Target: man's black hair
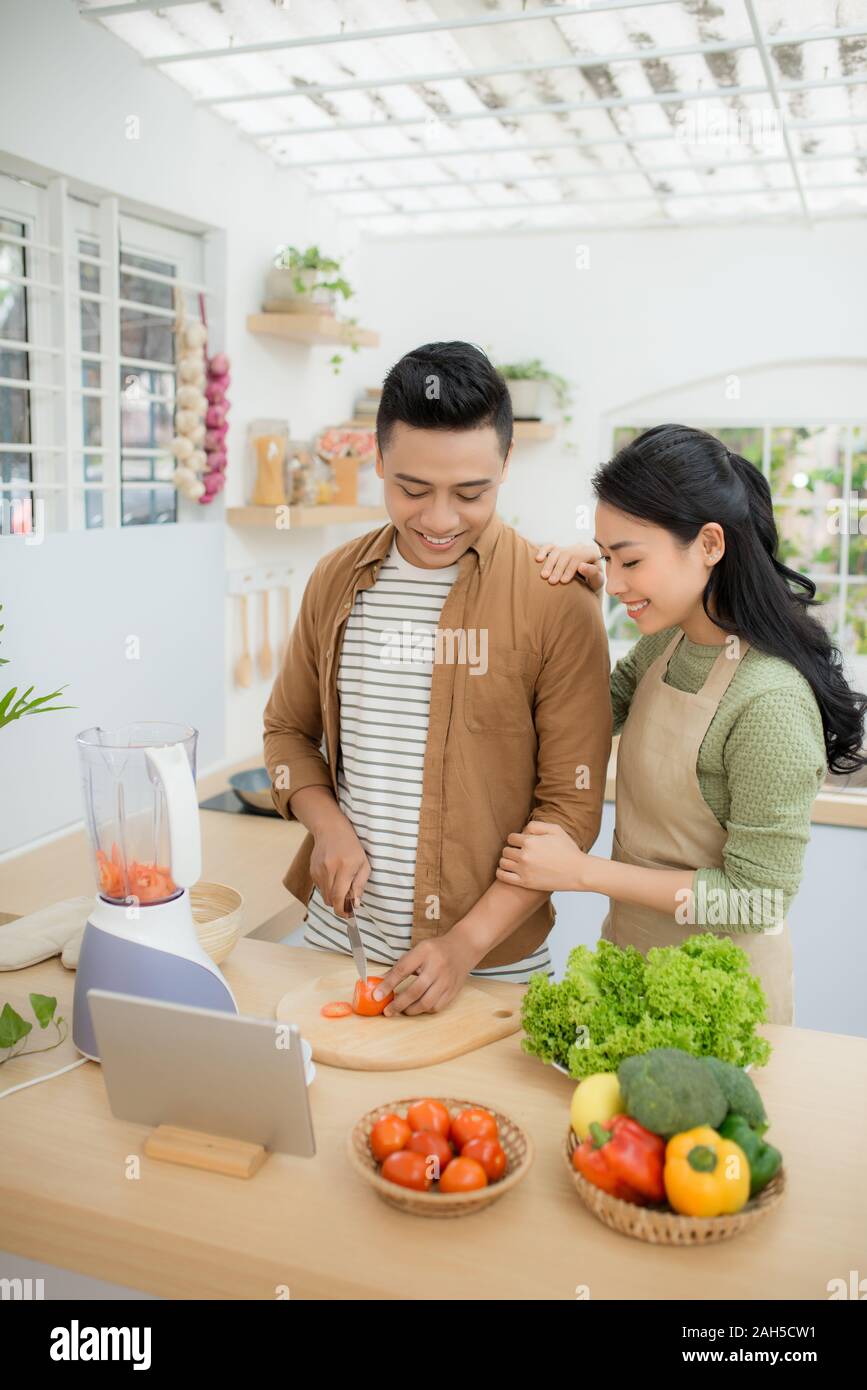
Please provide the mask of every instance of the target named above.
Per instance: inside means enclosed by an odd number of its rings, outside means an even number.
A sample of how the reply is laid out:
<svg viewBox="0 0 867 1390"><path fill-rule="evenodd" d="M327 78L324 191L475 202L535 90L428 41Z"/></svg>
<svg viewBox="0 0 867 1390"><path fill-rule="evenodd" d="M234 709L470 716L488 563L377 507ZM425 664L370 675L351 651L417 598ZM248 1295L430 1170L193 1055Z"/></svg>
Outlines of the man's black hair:
<svg viewBox="0 0 867 1390"><path fill-rule="evenodd" d="M481 349L465 341L427 343L404 355L386 374L376 420L377 438L381 452L387 447L394 424L399 421L416 429L465 430L494 426L504 459L512 439L513 423L511 400L505 381Z"/></svg>

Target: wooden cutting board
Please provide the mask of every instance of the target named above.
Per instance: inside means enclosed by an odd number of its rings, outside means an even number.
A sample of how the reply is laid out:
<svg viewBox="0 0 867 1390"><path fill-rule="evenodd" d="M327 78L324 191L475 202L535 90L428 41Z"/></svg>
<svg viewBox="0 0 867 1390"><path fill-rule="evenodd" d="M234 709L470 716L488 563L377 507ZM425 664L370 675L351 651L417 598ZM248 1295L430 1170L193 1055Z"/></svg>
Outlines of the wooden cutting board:
<svg viewBox="0 0 867 1390"><path fill-rule="evenodd" d="M278 1021L297 1025L303 1037L311 1043L314 1059L326 1065L356 1070L398 1070L427 1066L460 1055L516 1032L520 1027L520 996L517 990L515 1004L505 1004L471 985L465 985L453 1002L442 1012L412 1016L374 1017L349 1016L333 1020L321 1017L321 1005L334 1000L351 1001L357 976L354 965L332 964L329 960L321 973L302 982L282 996L275 1009Z"/></svg>

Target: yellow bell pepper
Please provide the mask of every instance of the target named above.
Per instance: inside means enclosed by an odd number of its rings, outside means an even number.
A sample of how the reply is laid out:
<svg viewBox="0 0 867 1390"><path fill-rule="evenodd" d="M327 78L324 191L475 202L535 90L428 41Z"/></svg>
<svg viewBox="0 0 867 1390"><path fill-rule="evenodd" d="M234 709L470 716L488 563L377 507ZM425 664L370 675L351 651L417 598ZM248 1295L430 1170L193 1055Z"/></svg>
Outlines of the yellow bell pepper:
<svg viewBox="0 0 867 1390"><path fill-rule="evenodd" d="M738 1144L722 1137L708 1126L699 1126L671 1137L666 1147L664 1182L669 1204L680 1214L696 1217L710 1217L736 1213L744 1207L750 1196L750 1168L745 1153Z"/></svg>

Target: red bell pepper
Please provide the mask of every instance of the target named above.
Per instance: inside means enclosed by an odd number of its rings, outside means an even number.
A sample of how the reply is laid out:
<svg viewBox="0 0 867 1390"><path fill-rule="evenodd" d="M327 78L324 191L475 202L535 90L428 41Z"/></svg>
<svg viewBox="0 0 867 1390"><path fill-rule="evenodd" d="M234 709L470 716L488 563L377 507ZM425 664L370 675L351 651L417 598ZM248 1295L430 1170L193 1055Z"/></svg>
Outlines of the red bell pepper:
<svg viewBox="0 0 867 1390"><path fill-rule="evenodd" d="M615 1115L606 1127L594 1122L590 1127L590 1134L573 1153L573 1165L588 1181L620 1199L640 1204L646 1201L661 1202L665 1200L664 1174L665 1142L626 1115Z"/></svg>

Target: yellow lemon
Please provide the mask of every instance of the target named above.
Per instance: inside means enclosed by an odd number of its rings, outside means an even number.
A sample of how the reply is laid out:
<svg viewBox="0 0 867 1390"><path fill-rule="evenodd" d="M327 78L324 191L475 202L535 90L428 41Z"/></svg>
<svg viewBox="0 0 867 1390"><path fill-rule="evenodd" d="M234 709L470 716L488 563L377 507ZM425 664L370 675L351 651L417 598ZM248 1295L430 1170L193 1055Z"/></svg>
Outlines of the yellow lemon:
<svg viewBox="0 0 867 1390"><path fill-rule="evenodd" d="M578 1138L583 1141L589 1133L591 1124L595 1122L606 1125L615 1114L624 1112L624 1104L616 1072L593 1074L579 1083L573 1095L571 1103L571 1124Z"/></svg>

